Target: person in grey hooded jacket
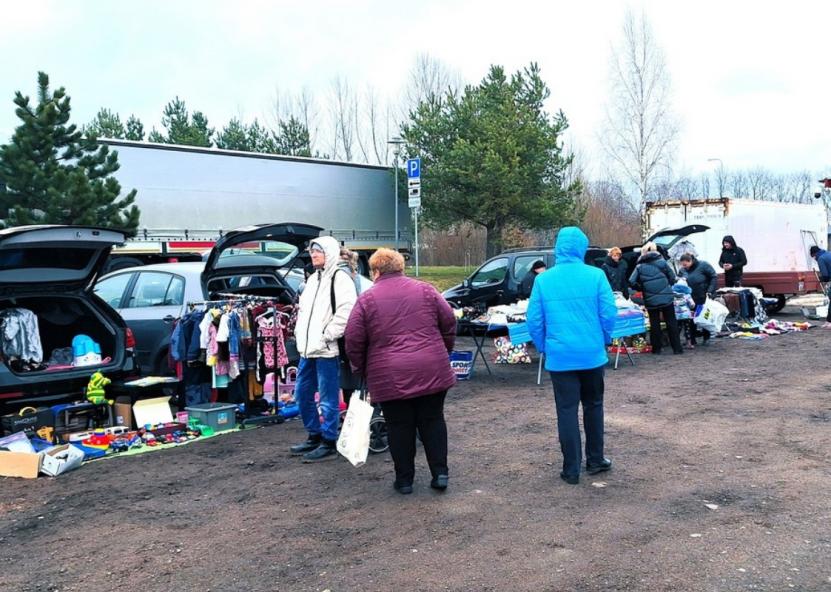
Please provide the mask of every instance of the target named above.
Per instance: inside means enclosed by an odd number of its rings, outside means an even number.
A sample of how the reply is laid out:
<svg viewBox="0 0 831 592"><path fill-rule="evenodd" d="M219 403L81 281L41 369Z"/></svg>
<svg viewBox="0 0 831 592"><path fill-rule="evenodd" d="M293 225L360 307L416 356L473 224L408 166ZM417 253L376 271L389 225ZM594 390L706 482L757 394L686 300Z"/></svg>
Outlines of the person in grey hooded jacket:
<svg viewBox="0 0 831 592"><path fill-rule="evenodd" d="M304 425L308 433L308 440L291 448L292 454L303 455L304 462L313 462L333 457L336 453L335 445L338 436L340 392L340 351L338 342L344 335L347 322L357 298L355 285L348 273L338 268L340 257L340 245L336 239L325 236L311 241L309 250L315 271L309 277L300 297L295 334L300 359L295 393ZM323 416L322 424L314 398L317 391L320 396L320 409Z"/></svg>
<svg viewBox="0 0 831 592"><path fill-rule="evenodd" d="M666 324L670 343L676 355L684 354L680 339L680 333L674 309L674 296L672 288L676 281L676 275L659 252L655 243L648 243L642 247L642 254L629 280L631 287L642 291L650 322L650 340L653 354L659 355L662 349L663 339L661 328L661 317Z"/></svg>

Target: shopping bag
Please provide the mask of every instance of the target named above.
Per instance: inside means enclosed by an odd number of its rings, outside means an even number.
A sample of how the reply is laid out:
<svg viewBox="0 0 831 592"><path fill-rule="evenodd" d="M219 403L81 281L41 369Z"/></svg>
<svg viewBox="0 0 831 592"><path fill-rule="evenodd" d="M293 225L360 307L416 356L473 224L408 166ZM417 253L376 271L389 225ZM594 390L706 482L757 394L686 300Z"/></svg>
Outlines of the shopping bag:
<svg viewBox="0 0 831 592"><path fill-rule="evenodd" d="M354 466L362 466L366 461L368 454L370 439L370 424L373 414L373 407L360 396L352 396L350 403L337 443L337 450L342 455Z"/></svg>
<svg viewBox="0 0 831 592"><path fill-rule="evenodd" d="M705 303L697 312L694 322L696 326L711 333L715 334L720 332L729 313L727 307L712 299L708 298Z"/></svg>

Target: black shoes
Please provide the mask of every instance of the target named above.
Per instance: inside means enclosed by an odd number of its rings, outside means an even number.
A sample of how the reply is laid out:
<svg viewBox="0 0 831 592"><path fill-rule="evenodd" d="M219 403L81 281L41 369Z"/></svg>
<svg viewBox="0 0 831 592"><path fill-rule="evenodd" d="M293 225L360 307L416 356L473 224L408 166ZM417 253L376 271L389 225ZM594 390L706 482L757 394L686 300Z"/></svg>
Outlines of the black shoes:
<svg viewBox="0 0 831 592"><path fill-rule="evenodd" d="M561 473L560 476L562 480L571 485L575 485L579 484L579 476L573 476L564 474L566 473Z"/></svg>
<svg viewBox="0 0 831 592"><path fill-rule="evenodd" d="M440 491L445 491L448 487L449 478L448 475L439 475L432 479L430 487L435 490Z"/></svg>
<svg viewBox="0 0 831 592"><path fill-rule="evenodd" d="M408 495L413 493L413 488L412 484L400 484L396 481L393 486L396 491L400 494L404 495Z"/></svg>
<svg viewBox="0 0 831 592"><path fill-rule="evenodd" d="M336 443L321 438L320 445L313 450L303 455L303 463L310 463L333 459L337 456Z"/></svg>
<svg viewBox="0 0 831 592"><path fill-rule="evenodd" d="M322 438L320 434L309 435L307 441L301 444L295 445L290 448L291 455L301 455L317 449L321 442Z"/></svg>
<svg viewBox="0 0 831 592"><path fill-rule="evenodd" d="M595 475L604 472L609 471L612 467L613 462L609 459L604 458L601 463L592 465L586 464L586 472L590 475Z"/></svg>

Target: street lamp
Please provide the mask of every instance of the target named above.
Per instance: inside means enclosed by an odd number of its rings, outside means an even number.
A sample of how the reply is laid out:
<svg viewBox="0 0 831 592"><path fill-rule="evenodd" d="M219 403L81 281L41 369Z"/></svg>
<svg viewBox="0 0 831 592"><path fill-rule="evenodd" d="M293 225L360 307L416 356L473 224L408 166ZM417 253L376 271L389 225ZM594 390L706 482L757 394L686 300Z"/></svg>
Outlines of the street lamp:
<svg viewBox="0 0 831 592"><path fill-rule="evenodd" d="M394 145L393 152L395 159L394 163L395 171L395 206L394 210L395 222L395 245L396 251L399 251L399 201L398 192L399 188L398 177L398 165L401 147L405 142L401 137L396 136L388 140L388 144Z"/></svg>
<svg viewBox="0 0 831 592"><path fill-rule="evenodd" d="M719 198L722 199L723 197L723 172L724 168L723 161L719 158L708 158L707 161L710 162L718 162L721 173L717 179L718 183L719 191Z"/></svg>

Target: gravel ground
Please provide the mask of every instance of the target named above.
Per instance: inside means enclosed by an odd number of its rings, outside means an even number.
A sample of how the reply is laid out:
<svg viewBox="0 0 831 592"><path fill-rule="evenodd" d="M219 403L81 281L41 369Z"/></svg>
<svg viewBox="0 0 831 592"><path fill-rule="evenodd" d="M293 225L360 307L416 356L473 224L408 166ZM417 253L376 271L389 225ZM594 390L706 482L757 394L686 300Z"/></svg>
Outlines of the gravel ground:
<svg viewBox="0 0 831 592"><path fill-rule="evenodd" d="M490 378L479 367L473 380L452 390L446 408L450 437L451 489L443 495L431 491L425 461L420 457L415 495L404 497L392 491L392 466L387 455L374 456L358 470L341 460L306 466L287 455L288 446L305 437L299 422L251 430L152 454L95 463L56 479L0 480L0 590L274 591L421 590L642 590L646 591L831 590L831 468L831 381L827 353L831 332L816 330L754 342L722 340L682 356L638 356L636 366L608 372L606 403L607 453L615 462L614 470L569 487L558 478L560 461L550 383L535 386L536 367L496 367Z"/></svg>

